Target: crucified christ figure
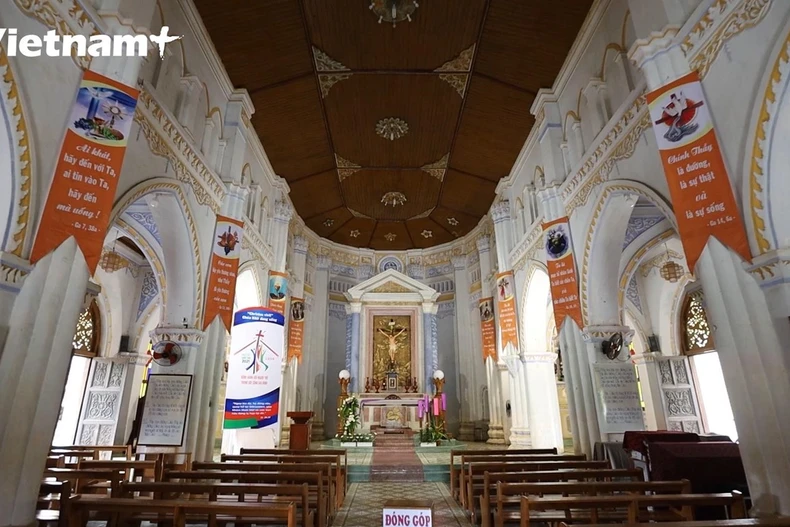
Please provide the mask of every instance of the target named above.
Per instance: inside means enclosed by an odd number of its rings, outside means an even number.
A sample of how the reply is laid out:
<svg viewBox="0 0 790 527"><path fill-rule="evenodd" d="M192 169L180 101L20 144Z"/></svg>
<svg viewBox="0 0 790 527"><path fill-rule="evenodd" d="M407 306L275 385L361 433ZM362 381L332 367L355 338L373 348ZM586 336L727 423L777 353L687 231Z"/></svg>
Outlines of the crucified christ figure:
<svg viewBox="0 0 790 527"><path fill-rule="evenodd" d="M388 345L390 358L392 364L395 364L395 360L397 351L397 344L396 339L407 330L403 327L399 332L395 333L393 328L388 334L383 328L379 328L378 331L385 335L388 340Z"/></svg>

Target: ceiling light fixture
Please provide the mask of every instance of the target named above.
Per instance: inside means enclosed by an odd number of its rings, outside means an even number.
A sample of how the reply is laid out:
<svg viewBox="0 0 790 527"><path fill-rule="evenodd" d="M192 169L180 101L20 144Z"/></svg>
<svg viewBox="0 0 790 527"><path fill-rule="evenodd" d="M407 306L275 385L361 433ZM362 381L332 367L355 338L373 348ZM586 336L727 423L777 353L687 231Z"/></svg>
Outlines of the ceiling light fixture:
<svg viewBox="0 0 790 527"><path fill-rule="evenodd" d="M398 236L395 234L390 232L390 233L385 234L384 237L388 242L392 242Z"/></svg>
<svg viewBox="0 0 790 527"><path fill-rule="evenodd" d="M391 23L394 28L398 22L405 20L412 21L411 16L420 5L416 0L372 0L369 9L380 18L378 20L379 24L383 22Z"/></svg>
<svg viewBox="0 0 790 527"><path fill-rule="evenodd" d="M377 122L375 130L380 137L393 141L406 135L409 130L408 124L402 119L395 117L390 117L388 118L384 118Z"/></svg>
<svg viewBox="0 0 790 527"><path fill-rule="evenodd" d="M395 207L404 204L407 200L406 196L400 192L388 192L383 195L381 201L385 206L390 206Z"/></svg>

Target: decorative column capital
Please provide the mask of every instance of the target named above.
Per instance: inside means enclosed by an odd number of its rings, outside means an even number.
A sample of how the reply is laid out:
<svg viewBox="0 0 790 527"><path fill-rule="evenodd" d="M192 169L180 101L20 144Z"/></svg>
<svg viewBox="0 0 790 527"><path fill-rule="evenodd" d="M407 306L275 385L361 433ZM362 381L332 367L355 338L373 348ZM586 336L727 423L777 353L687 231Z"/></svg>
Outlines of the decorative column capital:
<svg viewBox="0 0 790 527"><path fill-rule="evenodd" d="M489 235L482 235L476 239L476 245L479 253L484 253L490 251L490 239Z"/></svg>
<svg viewBox="0 0 790 527"><path fill-rule="evenodd" d="M125 358L130 366L145 366L151 358L149 355L135 353L129 352L120 352L119 355L120 357Z"/></svg>
<svg viewBox="0 0 790 527"><path fill-rule="evenodd" d="M587 343L599 344L604 341L609 339L614 333L621 333L623 338L623 346L626 347L630 344L634 334L634 330L626 326L616 325L600 325L596 326L587 326L582 333L583 338Z"/></svg>
<svg viewBox="0 0 790 527"><path fill-rule="evenodd" d="M784 248L765 253L755 257L751 265L743 263L747 270L753 276L764 292L769 308L776 318L790 317L790 248Z"/></svg>
<svg viewBox="0 0 790 527"><path fill-rule="evenodd" d="M349 314L357 314L361 313L362 307L362 303L360 302L350 302L350 303L346 305L346 313Z"/></svg>
<svg viewBox="0 0 790 527"><path fill-rule="evenodd" d="M432 302L426 302L422 303L422 309L424 314L432 315L436 315L438 311L438 306L436 303Z"/></svg>
<svg viewBox="0 0 790 527"><path fill-rule="evenodd" d="M510 219L510 204L508 200L502 200L492 206L491 211L492 218L495 226L501 223Z"/></svg>
<svg viewBox="0 0 790 527"><path fill-rule="evenodd" d="M275 220L281 223L289 223L293 216L294 210L288 202L279 200L275 202L274 212L273 216Z"/></svg>
<svg viewBox="0 0 790 527"><path fill-rule="evenodd" d="M456 272L465 270L466 266L466 261L467 259L465 255L461 255L457 256L452 256L451 261L453 267Z"/></svg>
<svg viewBox="0 0 790 527"><path fill-rule="evenodd" d="M664 51L673 45L676 36L681 28L673 25L669 25L661 31L653 31L647 37L636 40L629 51L629 58L640 68L644 67L645 63L655 58L657 54Z"/></svg>
<svg viewBox="0 0 790 527"><path fill-rule="evenodd" d="M632 362L637 365L655 363L657 359L663 356L661 352L648 352L650 351L640 354L636 354L631 357Z"/></svg>
<svg viewBox="0 0 790 527"><path fill-rule="evenodd" d="M199 347L204 337L205 333L195 328L171 327L158 327L150 332L150 336L154 344L163 341L170 341L175 342L184 347Z"/></svg>
<svg viewBox="0 0 790 527"><path fill-rule="evenodd" d="M87 309L91 304L93 300L95 300L102 289L102 287L89 279L86 290L83 302L83 309Z"/></svg>
<svg viewBox="0 0 790 527"><path fill-rule="evenodd" d="M306 255L308 248L308 241L305 237L300 235L296 235L293 239L293 246L295 254L302 254Z"/></svg>
<svg viewBox="0 0 790 527"><path fill-rule="evenodd" d="M327 271L331 267L332 259L327 255L317 255L315 258L315 267L317 271Z"/></svg>

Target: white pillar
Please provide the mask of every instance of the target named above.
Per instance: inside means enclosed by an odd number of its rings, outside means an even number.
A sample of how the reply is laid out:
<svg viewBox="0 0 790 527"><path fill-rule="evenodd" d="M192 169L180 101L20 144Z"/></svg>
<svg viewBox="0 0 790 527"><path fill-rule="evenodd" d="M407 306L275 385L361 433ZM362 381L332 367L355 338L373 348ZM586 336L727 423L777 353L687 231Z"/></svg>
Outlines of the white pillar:
<svg viewBox="0 0 790 527"><path fill-rule="evenodd" d="M524 363L526 395L530 425L531 446L535 448L550 448L555 447L562 453L564 449L559 403L554 366L556 355L549 351L527 350L520 358L520 362Z"/></svg>
<svg viewBox="0 0 790 527"><path fill-rule="evenodd" d="M643 400L645 401L645 425L647 430L667 430L667 424L666 414L664 410L661 391L661 378L656 357L660 357L660 353L646 352L632 356L632 360L637 370L639 376L641 387Z"/></svg>
<svg viewBox="0 0 790 527"><path fill-rule="evenodd" d="M477 395L476 384L474 380L474 367L479 359L474 353L475 347L468 344L472 338L469 304L470 300L469 291L469 282L466 267L466 256L453 256L452 261L454 271L456 314L456 368L458 372L459 382L458 393L461 404L459 415L460 422L459 441L474 441L474 425L472 421L472 409Z"/></svg>
<svg viewBox="0 0 790 527"><path fill-rule="evenodd" d="M0 479L0 527L34 525L36 503L41 479L57 419L71 357L72 343L78 318L85 304L89 273L83 256L74 238L69 238L52 253L40 260L27 277L14 303L9 330L0 360L0 448L0 463L3 475Z"/></svg>
<svg viewBox="0 0 790 527"><path fill-rule="evenodd" d="M334 378L334 375L328 377L326 370L327 353L326 344L327 340L329 281L329 268L331 264L330 258L325 255L317 255L315 263L315 269L313 281L313 306L311 328L308 338L309 346L308 361L309 373L308 377L313 385L309 395L310 406L315 413L313 428L313 438L317 440L325 439L326 432L324 428L324 400L326 396L326 386L327 378Z"/></svg>

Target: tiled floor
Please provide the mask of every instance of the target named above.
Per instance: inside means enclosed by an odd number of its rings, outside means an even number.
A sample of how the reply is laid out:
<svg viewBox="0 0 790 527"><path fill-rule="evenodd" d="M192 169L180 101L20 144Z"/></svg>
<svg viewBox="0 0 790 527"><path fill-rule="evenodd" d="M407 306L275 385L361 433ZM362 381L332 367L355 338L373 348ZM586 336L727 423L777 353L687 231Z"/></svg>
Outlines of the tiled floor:
<svg viewBox="0 0 790 527"><path fill-rule="evenodd" d="M502 449L502 445L489 445L485 443L479 443L470 442L466 443L456 443L448 446L432 447L417 447L416 452L417 456L423 465L449 465L450 459L450 450L461 448L471 450ZM358 448L348 448L348 465L370 465L372 461L373 448L369 447L362 447ZM310 448L340 448L330 441L325 442L313 442Z"/></svg>
<svg viewBox="0 0 790 527"><path fill-rule="evenodd" d="M448 486L443 483L411 483L369 482L367 483L355 483L351 485L343 506L332 524L333 527L370 527L382 525L382 509L386 500L397 499L405 499L434 500L434 517L433 526L438 527L471 527L470 523L450 495Z"/></svg>

